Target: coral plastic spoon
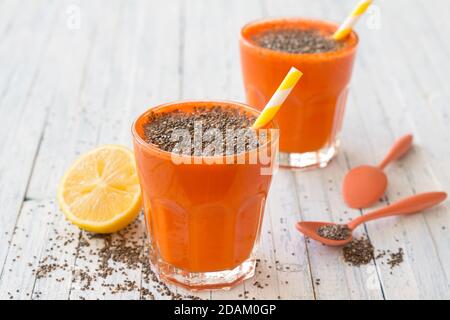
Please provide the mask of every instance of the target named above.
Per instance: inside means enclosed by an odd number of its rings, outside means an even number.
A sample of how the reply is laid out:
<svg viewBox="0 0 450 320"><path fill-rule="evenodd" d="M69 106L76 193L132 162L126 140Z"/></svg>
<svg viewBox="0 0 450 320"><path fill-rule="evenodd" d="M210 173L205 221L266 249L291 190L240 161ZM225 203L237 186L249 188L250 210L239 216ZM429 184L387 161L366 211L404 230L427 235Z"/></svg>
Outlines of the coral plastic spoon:
<svg viewBox="0 0 450 320"><path fill-rule="evenodd" d="M383 170L388 164L404 155L410 148L412 144L413 138L412 134L408 134L399 139L393 146L382 162L377 166L373 166L365 165L354 168L346 174L343 184L343 198L347 205L352 208L367 208L378 200L385 192L387 185L387 178Z"/></svg>
<svg viewBox="0 0 450 320"><path fill-rule="evenodd" d="M390 205L354 219L345 225L350 229L350 236L344 240L334 240L323 237L318 234L318 228L328 225L334 225L334 223L324 222L298 222L295 227L306 236L327 245L334 246L341 246L350 242L353 238L351 234L360 224L373 220L396 215L404 215L416 213L436 205L446 199L447 195L445 192L431 192L415 195L398 201Z"/></svg>

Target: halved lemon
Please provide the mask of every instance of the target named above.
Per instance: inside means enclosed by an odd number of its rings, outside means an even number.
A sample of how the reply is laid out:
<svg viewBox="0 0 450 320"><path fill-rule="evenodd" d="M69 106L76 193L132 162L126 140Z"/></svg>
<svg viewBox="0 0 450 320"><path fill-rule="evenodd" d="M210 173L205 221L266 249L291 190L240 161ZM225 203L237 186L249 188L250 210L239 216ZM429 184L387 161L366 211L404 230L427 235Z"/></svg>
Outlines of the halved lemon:
<svg viewBox="0 0 450 320"><path fill-rule="evenodd" d="M110 233L115 232L125 227L137 217L141 207L141 194L135 164L134 156L131 150L125 147L117 145L106 145L95 149L81 156L64 175L58 189L57 199L61 209L69 221L81 228L91 232L100 233Z"/></svg>

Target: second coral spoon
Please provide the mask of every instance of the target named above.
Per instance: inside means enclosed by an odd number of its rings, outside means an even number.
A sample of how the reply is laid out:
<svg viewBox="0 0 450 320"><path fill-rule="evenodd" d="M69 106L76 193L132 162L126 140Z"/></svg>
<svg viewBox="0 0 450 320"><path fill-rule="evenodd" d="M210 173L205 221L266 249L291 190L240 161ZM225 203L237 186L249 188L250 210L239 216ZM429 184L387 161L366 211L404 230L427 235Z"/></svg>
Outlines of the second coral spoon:
<svg viewBox="0 0 450 320"><path fill-rule="evenodd" d="M344 200L349 207L354 208L367 208L381 198L385 191L387 186L387 178L383 170L388 164L404 155L410 148L412 144L413 136L408 134L399 139L393 146L383 161L377 166L373 166L365 165L354 168L346 174L343 184L343 194Z"/></svg>
<svg viewBox="0 0 450 320"><path fill-rule="evenodd" d="M419 212L436 205L446 199L447 195L445 192L430 192L415 195L396 202L390 205L372 212L368 214L357 217L345 225L338 225L328 222L298 222L296 228L306 236L330 246L341 246L349 243L352 239L352 231L362 223L381 218L397 215L405 215ZM323 228L327 226L334 226L343 228L347 236L337 240L325 237L320 235L320 228Z"/></svg>

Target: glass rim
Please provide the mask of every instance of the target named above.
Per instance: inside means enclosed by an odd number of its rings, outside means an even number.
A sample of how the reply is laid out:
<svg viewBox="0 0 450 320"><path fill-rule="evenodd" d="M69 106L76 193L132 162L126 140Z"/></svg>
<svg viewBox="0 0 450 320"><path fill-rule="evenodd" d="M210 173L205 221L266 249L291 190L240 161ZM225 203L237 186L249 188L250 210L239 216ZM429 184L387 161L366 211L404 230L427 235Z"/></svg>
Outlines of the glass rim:
<svg viewBox="0 0 450 320"><path fill-rule="evenodd" d="M356 31L352 30L353 31L349 34L354 37L354 42L336 51L323 52L319 53L292 53L269 49L259 46L249 39L244 33L249 28L253 26L260 25L271 22L276 23L296 22L317 23L328 25L328 26L338 28L340 24L325 20L319 19L296 17L275 17L273 18L262 18L250 21L243 25L240 30L239 37L240 41L245 45L253 49L262 51L268 54L276 55L280 55L293 58L316 59L328 59L347 54L355 49L359 43L359 37Z"/></svg>
<svg viewBox="0 0 450 320"><path fill-rule="evenodd" d="M196 160L202 161L199 163L208 162L213 162L221 159L225 160L224 164L227 164L226 159L233 159L239 156L241 157L256 153L266 148L274 142L277 142L279 138L279 126L274 118L271 122L271 126L268 130L275 129L276 133L265 143L257 148L230 155L204 156L186 155L178 154L161 149L155 145L145 141L137 131L136 128L138 121L149 114L149 112L165 108L171 106L190 104L196 103L203 104L207 103L212 104L237 106L253 114L258 115L262 112L249 105L244 103L231 100L211 99L199 100L201 99L187 99L185 100L177 100L157 105L149 108L138 116L136 118L132 123L131 130L134 141L148 151L161 157L171 159L175 158L184 159L191 159L195 165Z"/></svg>

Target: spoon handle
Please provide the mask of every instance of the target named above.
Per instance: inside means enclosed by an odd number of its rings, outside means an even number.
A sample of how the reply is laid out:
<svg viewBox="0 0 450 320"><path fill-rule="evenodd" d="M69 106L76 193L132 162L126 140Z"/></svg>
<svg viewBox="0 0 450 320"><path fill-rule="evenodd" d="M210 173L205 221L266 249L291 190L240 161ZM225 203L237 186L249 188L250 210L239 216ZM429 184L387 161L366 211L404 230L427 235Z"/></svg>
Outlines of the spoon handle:
<svg viewBox="0 0 450 320"><path fill-rule="evenodd" d="M405 154L410 148L412 144L413 138L412 134L409 134L402 137L394 143L394 144L386 156L383 160L378 166L382 171L390 162L391 162L399 158Z"/></svg>
<svg viewBox="0 0 450 320"><path fill-rule="evenodd" d="M412 196L398 201L390 205L365 215L363 215L353 220L348 223L348 227L353 230L362 223L381 218L390 216L399 215L403 215L415 213L419 212L423 210L431 207L441 202L446 199L447 195L445 192L431 192L427 193L423 193Z"/></svg>

